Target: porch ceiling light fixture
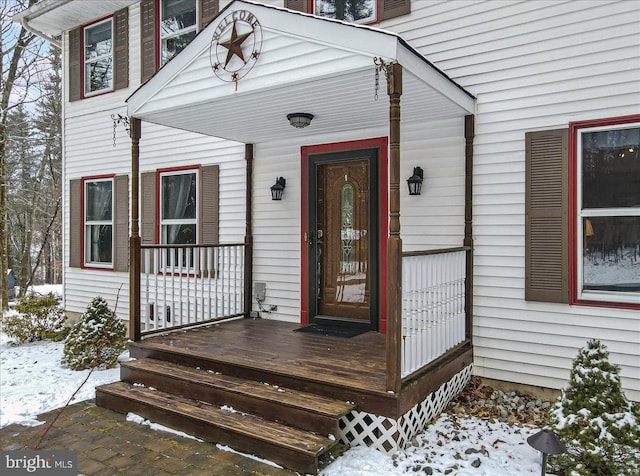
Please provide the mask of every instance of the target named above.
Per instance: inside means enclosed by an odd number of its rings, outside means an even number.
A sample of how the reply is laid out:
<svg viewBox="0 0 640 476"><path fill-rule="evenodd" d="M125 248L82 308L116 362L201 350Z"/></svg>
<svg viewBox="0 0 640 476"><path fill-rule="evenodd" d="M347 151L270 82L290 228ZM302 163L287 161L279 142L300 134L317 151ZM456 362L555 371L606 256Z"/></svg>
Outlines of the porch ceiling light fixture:
<svg viewBox="0 0 640 476"><path fill-rule="evenodd" d="M314 117L312 114L306 113L296 112L298 113L291 113L286 116L292 126L298 128L304 128L310 125L311 121Z"/></svg>
<svg viewBox="0 0 640 476"><path fill-rule="evenodd" d="M421 195L421 191L423 180L423 169L420 167L414 167L413 174L407 181L409 191L409 195Z"/></svg>
<svg viewBox="0 0 640 476"><path fill-rule="evenodd" d="M542 452L543 457L542 462L542 468L541 475L544 476L546 473L546 464L547 454L555 455L564 453L566 449L565 445L560 441L554 432L549 429L544 429L539 432L527 438L527 442L530 446L539 451Z"/></svg>
<svg viewBox="0 0 640 476"><path fill-rule="evenodd" d="M278 177L274 185L270 187L272 198L272 200L278 200L278 201L282 199L283 192L285 188L286 184L286 179L282 177Z"/></svg>

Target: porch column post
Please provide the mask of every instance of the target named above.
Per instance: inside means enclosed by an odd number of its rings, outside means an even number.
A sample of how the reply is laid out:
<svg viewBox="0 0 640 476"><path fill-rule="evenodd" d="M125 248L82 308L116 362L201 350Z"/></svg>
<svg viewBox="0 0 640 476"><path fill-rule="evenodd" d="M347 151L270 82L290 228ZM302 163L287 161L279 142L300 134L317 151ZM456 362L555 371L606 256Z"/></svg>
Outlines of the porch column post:
<svg viewBox="0 0 640 476"><path fill-rule="evenodd" d="M134 342L141 340L140 305L140 299L141 243L139 232L139 141L141 137L141 123L140 119L130 117L130 134L132 142L131 157L131 167L132 171L131 182L131 233L129 245L130 266L129 267L130 278L129 287L130 299L129 322L129 331L130 337Z"/></svg>
<svg viewBox="0 0 640 476"><path fill-rule="evenodd" d="M465 296L465 338L472 342L473 306L473 252L472 215L473 159L473 142L475 134L475 115L467 115L465 118L465 127L464 131L465 137L465 232L463 245L470 248L466 252Z"/></svg>
<svg viewBox="0 0 640 476"><path fill-rule="evenodd" d="M254 144L245 144L246 176L246 201L245 205L246 215L245 242L244 285L244 313L246 318L250 317L252 302L252 266L253 246L252 223L252 197L253 175L252 171L253 167L254 149Z"/></svg>
<svg viewBox="0 0 640 476"><path fill-rule="evenodd" d="M394 62L387 68L387 79L388 93L390 100L389 165L389 237L387 243L387 281L386 285L387 299L387 318L386 351L387 372L386 387L388 391L399 392L401 387L401 355L402 333L401 313L402 293L402 241L400 235L400 99L402 92L402 66Z"/></svg>

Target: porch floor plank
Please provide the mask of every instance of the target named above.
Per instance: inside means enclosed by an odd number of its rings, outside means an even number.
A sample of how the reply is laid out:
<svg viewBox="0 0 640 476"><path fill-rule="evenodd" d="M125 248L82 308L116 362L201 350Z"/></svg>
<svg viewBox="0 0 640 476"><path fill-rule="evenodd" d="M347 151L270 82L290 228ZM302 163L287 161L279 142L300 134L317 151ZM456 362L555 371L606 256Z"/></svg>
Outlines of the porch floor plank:
<svg viewBox="0 0 640 476"><path fill-rule="evenodd" d="M240 319L181 332L147 338L137 345L147 349L187 354L204 359L213 358L217 362L259 370L272 374L279 374L342 387L356 389L370 393L387 395L386 388L385 335L369 332L350 338L333 337L294 332L301 325L294 323L263 319Z"/></svg>

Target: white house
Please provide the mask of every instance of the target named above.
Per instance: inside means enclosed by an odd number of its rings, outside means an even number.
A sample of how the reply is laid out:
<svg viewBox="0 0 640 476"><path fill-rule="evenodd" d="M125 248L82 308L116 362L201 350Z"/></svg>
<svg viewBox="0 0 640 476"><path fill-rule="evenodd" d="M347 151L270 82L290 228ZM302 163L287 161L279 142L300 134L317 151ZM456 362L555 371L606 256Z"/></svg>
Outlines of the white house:
<svg viewBox="0 0 640 476"><path fill-rule="evenodd" d="M65 307L80 314L94 295L106 297L129 322L136 362L123 370L123 381L137 381L202 400L220 392L206 374L186 375L185 366L196 364L239 378L260 379L320 396L353 402L352 407L335 409L333 426L322 428L346 444L370 444L389 451L413 436L473 374L500 381L556 389L567 383L571 361L589 337L603 340L621 371L623 388L629 398L640 400L640 8L632 1L561 1L295 0L258 3L242 0L107 0L100 2L44 0L19 15L17 21L60 45L64 53ZM127 412L131 407L156 419L163 416L162 403L124 383L99 392L98 402ZM188 412L168 421L219 442L226 432L196 422ZM297 453L281 455L283 465L314 472L323 450L304 458ZM343 338L290 331L309 324L359 336ZM240 449L281 453L237 434ZM160 381L162 375L180 375L191 384ZM274 412L267 404L248 404L257 414ZM183 365L179 369L163 367L152 359L162 359ZM164 335L212 321L218 325ZM286 423L299 427L302 416Z"/></svg>

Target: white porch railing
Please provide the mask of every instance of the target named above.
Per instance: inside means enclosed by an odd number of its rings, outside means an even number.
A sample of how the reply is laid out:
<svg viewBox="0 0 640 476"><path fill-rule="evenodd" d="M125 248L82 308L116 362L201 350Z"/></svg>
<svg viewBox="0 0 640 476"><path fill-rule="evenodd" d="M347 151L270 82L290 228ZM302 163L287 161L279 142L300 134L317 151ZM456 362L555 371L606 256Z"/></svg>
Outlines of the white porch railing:
<svg viewBox="0 0 640 476"><path fill-rule="evenodd" d="M401 366L403 378L443 355L450 349L465 340L465 285L466 249L457 249L418 253L407 253L403 255L402 268L402 335Z"/></svg>
<svg viewBox="0 0 640 476"><path fill-rule="evenodd" d="M141 245L140 315L141 321L141 335L200 324L221 319L240 316L244 311L244 243L230 245Z"/></svg>

